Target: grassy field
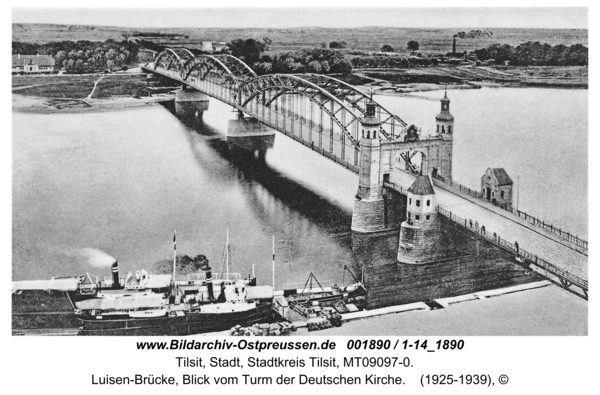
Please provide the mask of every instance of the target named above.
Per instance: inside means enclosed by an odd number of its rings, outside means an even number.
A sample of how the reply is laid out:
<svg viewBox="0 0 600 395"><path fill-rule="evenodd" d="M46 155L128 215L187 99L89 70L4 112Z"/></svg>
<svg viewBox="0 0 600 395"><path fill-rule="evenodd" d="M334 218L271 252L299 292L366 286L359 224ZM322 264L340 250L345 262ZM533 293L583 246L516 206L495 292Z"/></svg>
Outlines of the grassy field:
<svg viewBox="0 0 600 395"><path fill-rule="evenodd" d="M12 81L13 88L25 88L14 90L14 93L29 96L37 96L51 98L70 98L81 99L86 97L91 93L95 81L100 77L97 75L71 75L69 76L13 76Z"/></svg>
<svg viewBox="0 0 600 395"><path fill-rule="evenodd" d="M588 86L588 67L584 66L555 67L545 66L528 67L514 66L488 66L484 67L470 66L461 66L457 67L434 67L403 69L354 69L353 73L357 76L386 81L392 84L460 84L467 81L476 83L482 81L504 84L516 84L524 86L542 86L553 87L584 88Z"/></svg>
<svg viewBox="0 0 600 395"><path fill-rule="evenodd" d="M173 86L173 82L162 79L153 79L148 87L145 75L141 74L93 74L91 75L29 76L13 76L12 81L13 93L28 96L35 96L47 98L59 98L82 99L88 97L92 91L95 82L99 81L92 97L94 99L104 99L119 96L133 97L138 95L147 97L150 91L154 92L163 87Z"/></svg>
<svg viewBox="0 0 600 395"><path fill-rule="evenodd" d="M372 51L379 50L383 44L389 44L397 51L406 52L406 43L410 40L417 40L421 45L420 52L426 53L435 52L451 52L453 35L460 30L472 30L467 25L462 29L414 29L390 27L335 28L315 27L276 29L191 28L133 29L119 27L42 24L12 24L13 40L43 43L52 41L75 40L104 41L108 39L120 40L134 33L147 32L170 33L190 36L186 40L152 40L160 44L186 46L199 49L201 41L220 41L227 42L239 38L253 38L259 40L268 37L273 41L268 52L273 53L309 48L320 47L320 43L328 43L332 41L347 41L349 50L365 50ZM569 45L578 44L588 45L588 30L546 29L492 29L493 37L457 40L457 50L461 52L485 47L497 43L515 45L528 41L538 41L552 45L561 44Z"/></svg>
<svg viewBox="0 0 600 395"><path fill-rule="evenodd" d="M111 75L102 79L98 84L93 96L93 98L107 98L117 96L126 96L130 97L138 95L147 95L147 84L145 75Z"/></svg>

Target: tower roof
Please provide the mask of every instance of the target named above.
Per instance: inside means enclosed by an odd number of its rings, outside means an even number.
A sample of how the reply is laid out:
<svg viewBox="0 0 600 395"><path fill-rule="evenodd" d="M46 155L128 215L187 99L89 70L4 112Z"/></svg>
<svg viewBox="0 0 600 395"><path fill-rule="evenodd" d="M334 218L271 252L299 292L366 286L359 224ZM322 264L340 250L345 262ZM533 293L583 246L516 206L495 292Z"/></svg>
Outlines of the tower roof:
<svg viewBox="0 0 600 395"><path fill-rule="evenodd" d="M430 195L435 194L435 192L428 176L422 175L423 176L418 176L408 190L408 192L417 195Z"/></svg>
<svg viewBox="0 0 600 395"><path fill-rule="evenodd" d="M364 118L360 120L361 124L364 126L379 126L381 123L375 115L378 104L373 100L372 95L372 90L370 97L366 104L366 113Z"/></svg>
<svg viewBox="0 0 600 395"><path fill-rule="evenodd" d="M449 110L449 106L450 100L447 96L447 92L445 88L445 94L443 98L441 100L442 106L442 111L436 116L436 120L439 121L445 121L452 122L455 118L450 114Z"/></svg>
<svg viewBox="0 0 600 395"><path fill-rule="evenodd" d="M439 112L441 113L437 115L435 119L441 121L453 121L454 119L450 112L446 111Z"/></svg>
<svg viewBox="0 0 600 395"><path fill-rule="evenodd" d="M373 116L367 116L364 118L360 119L361 124L365 126L377 126L381 125L381 123L378 119Z"/></svg>

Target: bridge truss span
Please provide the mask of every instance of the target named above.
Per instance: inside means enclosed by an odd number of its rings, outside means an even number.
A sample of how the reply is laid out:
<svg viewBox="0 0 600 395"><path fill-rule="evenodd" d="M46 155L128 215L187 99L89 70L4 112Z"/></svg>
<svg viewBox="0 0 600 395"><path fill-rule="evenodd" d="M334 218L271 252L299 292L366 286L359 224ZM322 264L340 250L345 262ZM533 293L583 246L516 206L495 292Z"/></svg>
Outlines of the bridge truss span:
<svg viewBox="0 0 600 395"><path fill-rule="evenodd" d="M274 105L277 111L280 107L301 124L308 124L309 129L316 126L321 129L328 126L330 132L335 134L335 137L342 141L347 138L353 146L359 147L359 118L349 106L337 97L319 86L297 75L277 74L272 74L255 78L240 86L238 93L238 103L245 108L253 106L253 102L264 107L270 107ZM317 106L318 110L324 112L329 118L329 125L323 119L322 113L315 116L313 105Z"/></svg>
<svg viewBox="0 0 600 395"><path fill-rule="evenodd" d="M232 55L220 54L216 55L196 54L185 48L168 48L158 53L153 62L146 64L145 69L178 81L225 103L298 141L352 171L358 173L359 160L361 120L365 115L367 102L371 100L369 96L347 83L329 76L314 74L275 74L259 76L245 63ZM384 141L399 141L406 133L406 123L377 103L376 116L381 122L380 135Z"/></svg>
<svg viewBox="0 0 600 395"><path fill-rule="evenodd" d="M351 106L357 116L361 117L365 116L367 102L371 100L370 96L351 85L334 77L318 74L301 74L300 77L313 83L337 98ZM393 114L381 105L376 102L376 117L381 122L380 131L385 140L392 141L404 137L407 125L401 118Z"/></svg>

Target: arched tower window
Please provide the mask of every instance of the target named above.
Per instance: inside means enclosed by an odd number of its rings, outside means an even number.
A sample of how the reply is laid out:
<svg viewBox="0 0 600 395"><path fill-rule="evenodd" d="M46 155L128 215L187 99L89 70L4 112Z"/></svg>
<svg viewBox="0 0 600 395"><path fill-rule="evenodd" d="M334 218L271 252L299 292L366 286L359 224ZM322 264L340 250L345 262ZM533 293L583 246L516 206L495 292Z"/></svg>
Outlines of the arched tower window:
<svg viewBox="0 0 600 395"><path fill-rule="evenodd" d="M452 125L448 125L448 133L452 133Z"/></svg>
<svg viewBox="0 0 600 395"><path fill-rule="evenodd" d="M437 128L437 133L441 132L440 131L440 126L438 123Z"/></svg>
<svg viewBox="0 0 600 395"><path fill-rule="evenodd" d="M442 127L442 133L445 133L445 128L443 124Z"/></svg>
<svg viewBox="0 0 600 395"><path fill-rule="evenodd" d="M376 137L376 133L377 132L373 131L373 136L374 140Z"/></svg>

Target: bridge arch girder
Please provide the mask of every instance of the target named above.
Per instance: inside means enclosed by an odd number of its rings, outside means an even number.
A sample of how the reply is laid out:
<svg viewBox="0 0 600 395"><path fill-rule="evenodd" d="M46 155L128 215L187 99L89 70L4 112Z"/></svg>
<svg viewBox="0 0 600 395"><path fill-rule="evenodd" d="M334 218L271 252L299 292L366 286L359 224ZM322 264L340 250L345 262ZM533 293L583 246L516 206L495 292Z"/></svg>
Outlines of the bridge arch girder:
<svg viewBox="0 0 600 395"><path fill-rule="evenodd" d="M364 117L366 112L366 103L371 100L370 96L361 91L354 86L336 78L327 75L317 74L301 74L302 78L309 80L343 101L347 102L352 108L356 110L358 116ZM380 130L385 138L390 141L399 137L404 132L407 125L401 118L393 114L377 102L376 117L382 122ZM400 129L398 134L396 128Z"/></svg>
<svg viewBox="0 0 600 395"><path fill-rule="evenodd" d="M241 107L246 107L251 101L264 92L271 91L276 91L275 96L270 98L264 105L270 106L275 99L280 96L289 93L302 95L314 103L329 116L334 123L337 124L341 131L352 143L356 148L360 147L358 132L358 127L353 131L348 128L351 125L358 125L360 120L353 110L342 101L326 90L311 82L302 78L298 75L284 74L271 74L257 77L241 84L238 90L238 102ZM338 116L341 112L342 116ZM348 122L346 118L350 119Z"/></svg>
<svg viewBox="0 0 600 395"><path fill-rule="evenodd" d="M166 70L175 69L180 72L184 64L195 56L191 51L185 48L165 48L155 57L154 64L155 69L161 64Z"/></svg>
<svg viewBox="0 0 600 395"><path fill-rule="evenodd" d="M226 86L230 89L235 89L239 84L239 82L232 71L222 62L218 59L210 55L199 55L187 61L183 66L181 72L182 73L181 77L186 81L194 71L199 71L200 75L199 76L201 80L205 80L209 73L213 72L219 75L225 82Z"/></svg>
<svg viewBox="0 0 600 395"><path fill-rule="evenodd" d="M213 55L213 57L217 59L227 66L232 73L238 81L242 82L257 77L257 74L247 64L236 57L228 54L222 54L220 55Z"/></svg>

